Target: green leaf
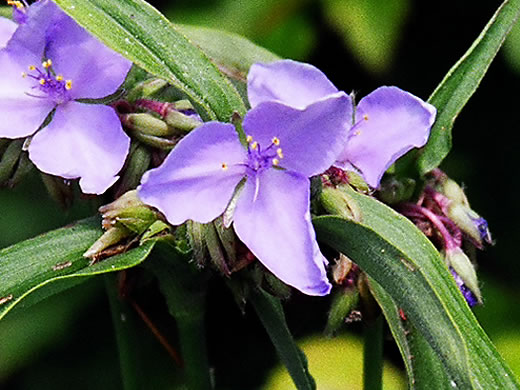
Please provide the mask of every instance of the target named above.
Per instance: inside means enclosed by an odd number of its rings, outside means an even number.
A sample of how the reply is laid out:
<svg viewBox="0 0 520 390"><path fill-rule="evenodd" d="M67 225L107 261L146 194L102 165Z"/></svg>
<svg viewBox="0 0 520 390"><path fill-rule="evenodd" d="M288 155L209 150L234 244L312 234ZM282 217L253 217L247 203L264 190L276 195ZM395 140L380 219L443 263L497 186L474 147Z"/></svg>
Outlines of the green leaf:
<svg viewBox="0 0 520 390"><path fill-rule="evenodd" d="M102 235L99 218L89 218L64 228L58 229L0 250L0 273L1 277L0 292L0 320L22 300L25 307L30 305L84 281L89 277L100 274L122 270L139 264L147 257L154 245L154 241L149 241L140 247L101 261L89 267L90 260L81 256L95 240Z"/></svg>
<svg viewBox="0 0 520 390"><path fill-rule="evenodd" d="M388 71L396 54L401 31L408 18L410 0L369 0L357 1L327 0L322 2L325 16L328 22L338 33L363 65L371 72L378 73Z"/></svg>
<svg viewBox="0 0 520 390"><path fill-rule="evenodd" d="M416 390L452 390L451 379L447 374L438 356L428 343L407 318L405 312L400 312L399 308L392 299L376 281L370 279L370 286L372 293L380 306L389 326L393 336L399 348L405 364L409 385L409 389Z"/></svg>
<svg viewBox="0 0 520 390"><path fill-rule="evenodd" d="M295 343L286 323L282 307L279 300L262 290L256 289L250 294L249 299L262 323L269 335L282 361L292 378L295 385L298 390L312 390L316 388L314 381L308 370L307 362L305 356Z"/></svg>
<svg viewBox="0 0 520 390"><path fill-rule="evenodd" d="M451 69L427 101L438 108L437 119L431 131L429 141L420 154L417 163L420 174L425 174L438 166L450 151L452 144L452 128L455 120L467 102L476 90L508 34L520 16L520 0L505 0L481 33L469 49Z"/></svg>
<svg viewBox="0 0 520 390"><path fill-rule="evenodd" d="M190 98L204 120L217 119L228 122L234 111L244 114L246 109L240 96L229 80L221 74L217 67L172 24L154 8L143 0L54 0L58 5L81 25L107 45L150 73L165 80L183 92Z"/></svg>
<svg viewBox="0 0 520 390"><path fill-rule="evenodd" d="M177 28L183 33L205 53L219 68L227 76L240 81L245 81L249 70L250 66L256 62L270 63L281 58L261 47L254 44L247 39L235 34L210 28L184 25L177 25Z"/></svg>
<svg viewBox="0 0 520 390"><path fill-rule="evenodd" d="M408 319L416 328L436 353L443 365L447 374L460 389L518 388L518 384L510 371L475 318L434 246L409 220L375 199L357 193L351 190L350 194L358 204L362 212L363 218L361 223L334 216L317 217L314 221L316 231L320 240L346 255L355 262L390 295L397 305L404 310Z"/></svg>

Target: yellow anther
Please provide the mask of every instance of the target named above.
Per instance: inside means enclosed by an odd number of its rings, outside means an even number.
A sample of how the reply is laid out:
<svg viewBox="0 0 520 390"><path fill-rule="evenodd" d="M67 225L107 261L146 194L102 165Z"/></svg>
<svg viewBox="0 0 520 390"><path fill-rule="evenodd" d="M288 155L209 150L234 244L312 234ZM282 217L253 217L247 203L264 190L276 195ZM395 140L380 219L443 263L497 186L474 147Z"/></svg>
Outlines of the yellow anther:
<svg viewBox="0 0 520 390"><path fill-rule="evenodd" d="M363 118L366 122L369 118L367 114L366 113L364 116L363 114Z"/></svg>
<svg viewBox="0 0 520 390"><path fill-rule="evenodd" d="M250 135L249 134L246 138L247 143L251 143L253 141L253 137Z"/></svg>
<svg viewBox="0 0 520 390"><path fill-rule="evenodd" d="M36 68L34 65L30 65L28 68L30 71L34 71Z"/></svg>
<svg viewBox="0 0 520 390"><path fill-rule="evenodd" d="M56 78L57 81L63 81L63 79L64 79L62 75L57 75Z"/></svg>
<svg viewBox="0 0 520 390"><path fill-rule="evenodd" d="M67 80L65 84L65 88L68 90L72 89L72 80Z"/></svg>
<svg viewBox="0 0 520 390"><path fill-rule="evenodd" d="M228 165L226 163L222 163L221 166L222 170L226 171L228 169Z"/></svg>
<svg viewBox="0 0 520 390"><path fill-rule="evenodd" d="M359 130L355 131L354 134L355 136L359 136L361 133L361 131Z"/></svg>
<svg viewBox="0 0 520 390"><path fill-rule="evenodd" d="M258 143L255 141L251 143L251 149L256 150L258 146Z"/></svg>
<svg viewBox="0 0 520 390"><path fill-rule="evenodd" d="M277 137L273 137L272 142L272 143L276 146L280 145L280 141Z"/></svg>
<svg viewBox="0 0 520 390"><path fill-rule="evenodd" d="M19 9L23 9L24 7L23 3L21 1L7 0L7 4L13 6L14 6Z"/></svg>
<svg viewBox="0 0 520 390"><path fill-rule="evenodd" d="M278 166L279 162L279 160L275 158L275 159L272 160L272 165L274 166Z"/></svg>
<svg viewBox="0 0 520 390"><path fill-rule="evenodd" d="M278 148L276 151L277 154L280 159L283 159L284 157L282 150L282 148Z"/></svg>
<svg viewBox="0 0 520 390"><path fill-rule="evenodd" d="M48 59L42 63L42 66L47 69L48 67L49 69L52 65L52 60L50 59Z"/></svg>
<svg viewBox="0 0 520 390"><path fill-rule="evenodd" d="M21 72L21 76L24 78L28 77L27 76L27 73L25 72Z"/></svg>
<svg viewBox="0 0 520 390"><path fill-rule="evenodd" d="M39 80L40 85L45 85L46 84L46 80L42 78L42 79Z"/></svg>

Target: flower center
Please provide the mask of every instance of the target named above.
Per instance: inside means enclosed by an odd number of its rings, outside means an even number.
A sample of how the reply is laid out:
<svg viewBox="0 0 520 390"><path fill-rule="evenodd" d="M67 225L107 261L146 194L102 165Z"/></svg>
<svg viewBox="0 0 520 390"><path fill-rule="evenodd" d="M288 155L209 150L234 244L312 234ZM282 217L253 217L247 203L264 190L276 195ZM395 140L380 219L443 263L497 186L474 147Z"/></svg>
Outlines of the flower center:
<svg viewBox="0 0 520 390"><path fill-rule="evenodd" d="M262 149L261 145L254 141L252 137L248 136L246 139L248 143L248 159L247 163L248 173L254 175L259 172L274 166L275 167L279 165L280 161L284 157L280 144L280 140L276 137L273 138L271 143L266 149Z"/></svg>
<svg viewBox="0 0 520 390"><path fill-rule="evenodd" d="M72 88L72 80L65 80L63 76L59 74L56 74L52 68L52 59L47 59L42 63L43 71L38 67L33 65L29 66L29 73L25 72L22 73L22 77L26 78L28 77L35 80L35 85L31 87L32 91L30 92L26 92L27 95L38 98L44 98L53 100L57 104L62 104L72 99L71 98L69 92Z"/></svg>

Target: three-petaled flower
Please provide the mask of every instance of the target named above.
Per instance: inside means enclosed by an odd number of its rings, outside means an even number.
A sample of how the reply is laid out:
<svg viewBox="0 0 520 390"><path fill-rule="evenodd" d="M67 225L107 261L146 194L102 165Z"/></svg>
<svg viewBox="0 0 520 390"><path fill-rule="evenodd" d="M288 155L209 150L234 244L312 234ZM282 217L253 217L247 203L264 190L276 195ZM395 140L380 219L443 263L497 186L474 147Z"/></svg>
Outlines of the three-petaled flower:
<svg viewBox="0 0 520 390"><path fill-rule="evenodd" d="M30 158L41 171L68 179L80 178L80 185L83 192L101 194L118 179L117 174L123 165L129 148L129 138L124 132L116 112L110 107L100 104L85 104L77 99L99 99L114 93L123 82L131 66L130 62L104 45L88 33L49 0L40 0L26 9L26 20L16 28L11 37L2 36L0 43L5 42L6 46L0 52L0 137L11 138L32 137L28 149ZM12 24L1 21L2 31L12 29ZM52 113L52 118L47 125L46 118Z"/></svg>
<svg viewBox="0 0 520 390"><path fill-rule="evenodd" d="M322 72L310 65L286 60L268 64L256 64L251 67L248 77L248 97L252 108L244 117L243 128L247 136L247 149L242 146L233 125L216 122L209 122L195 130L182 140L166 159L162 166L145 174L138 192L143 201L158 208L174 226L190 219L204 224L224 213L234 195L238 197L234 211L234 227L238 236L259 260L281 280L307 294L325 296L331 289L325 271L326 260L319 250L310 218L310 200L309 177L322 173L333 164L360 171L371 186L377 187L384 172L396 159L414 146L422 146L426 141L435 116L435 109L414 96L394 87L383 87L375 91L354 107L349 96L337 89ZM236 187L245 179L244 188Z"/></svg>

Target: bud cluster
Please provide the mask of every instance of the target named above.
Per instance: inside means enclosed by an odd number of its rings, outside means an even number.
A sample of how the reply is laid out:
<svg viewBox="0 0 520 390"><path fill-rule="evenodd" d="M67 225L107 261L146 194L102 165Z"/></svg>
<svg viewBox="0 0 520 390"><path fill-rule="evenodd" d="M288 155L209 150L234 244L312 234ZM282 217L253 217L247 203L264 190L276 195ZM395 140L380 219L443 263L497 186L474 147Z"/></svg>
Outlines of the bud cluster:
<svg viewBox="0 0 520 390"><path fill-rule="evenodd" d="M437 169L432 172L432 177L426 184L422 193L416 203L403 203L398 206L398 210L413 221L437 246L443 254L444 259L461 291L471 307L481 302L481 296L474 264L463 250L463 244L467 243L481 250L485 244L492 244L491 235L486 221L472 210L462 188L441 171Z"/></svg>

